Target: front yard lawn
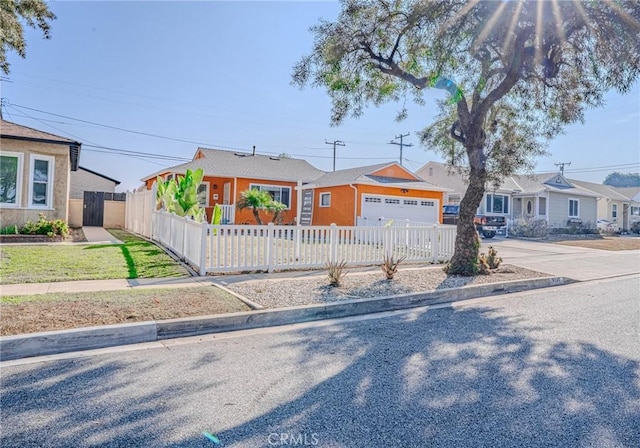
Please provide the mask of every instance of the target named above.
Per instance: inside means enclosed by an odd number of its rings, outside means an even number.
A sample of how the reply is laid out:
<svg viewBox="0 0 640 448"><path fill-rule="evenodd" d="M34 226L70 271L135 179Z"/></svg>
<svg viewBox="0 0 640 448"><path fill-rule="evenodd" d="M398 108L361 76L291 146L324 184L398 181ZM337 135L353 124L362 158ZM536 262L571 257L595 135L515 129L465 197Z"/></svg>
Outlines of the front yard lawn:
<svg viewBox="0 0 640 448"><path fill-rule="evenodd" d="M0 298L0 335L5 336L9 335L76 328L90 326L157 320L245 311L250 311L249 307L230 294L214 286L204 286L175 289L152 289L105 291L86 293L66 293L23 296L4 296Z"/></svg>
<svg viewBox="0 0 640 448"><path fill-rule="evenodd" d="M3 245L0 249L0 284L33 283L81 280L120 279L175 277L188 275L187 271L157 246L124 230L116 229L108 230L124 244L74 245L51 244L47 245Z"/></svg>
<svg viewBox="0 0 640 448"><path fill-rule="evenodd" d="M605 237L601 239L568 240L555 242L556 244L606 250L629 250L640 249L640 238L634 237L633 238L627 237Z"/></svg>

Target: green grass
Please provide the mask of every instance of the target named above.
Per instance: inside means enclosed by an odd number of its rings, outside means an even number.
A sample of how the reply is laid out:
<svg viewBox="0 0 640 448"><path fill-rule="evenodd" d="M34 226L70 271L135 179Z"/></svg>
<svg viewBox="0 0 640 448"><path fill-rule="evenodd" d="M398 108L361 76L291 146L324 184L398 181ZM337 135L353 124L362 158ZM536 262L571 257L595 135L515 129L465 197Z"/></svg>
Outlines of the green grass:
<svg viewBox="0 0 640 448"><path fill-rule="evenodd" d="M117 229L109 229L110 233L124 243L115 245L23 245L17 246L3 245L0 249L0 284L34 283L81 280L121 279L173 277L188 275L187 271L157 246L128 232Z"/></svg>

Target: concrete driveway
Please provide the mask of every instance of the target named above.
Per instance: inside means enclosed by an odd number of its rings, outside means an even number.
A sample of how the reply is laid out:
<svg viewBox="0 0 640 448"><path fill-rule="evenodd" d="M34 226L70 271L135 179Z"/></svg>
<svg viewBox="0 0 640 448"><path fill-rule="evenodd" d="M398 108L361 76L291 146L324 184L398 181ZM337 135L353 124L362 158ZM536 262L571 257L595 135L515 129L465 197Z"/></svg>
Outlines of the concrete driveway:
<svg viewBox="0 0 640 448"><path fill-rule="evenodd" d="M560 276L583 281L640 273L640 251L636 250L622 251L611 251L561 245L545 242L516 240L499 237L489 240L482 240L481 251L486 252L489 245L493 246L506 263L553 275Z"/></svg>

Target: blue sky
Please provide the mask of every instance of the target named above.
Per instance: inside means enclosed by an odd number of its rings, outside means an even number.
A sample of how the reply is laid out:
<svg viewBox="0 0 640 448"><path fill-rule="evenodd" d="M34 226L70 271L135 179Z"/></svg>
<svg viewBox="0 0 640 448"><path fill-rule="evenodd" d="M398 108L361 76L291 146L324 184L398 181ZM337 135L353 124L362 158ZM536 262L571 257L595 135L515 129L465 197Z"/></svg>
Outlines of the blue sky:
<svg viewBox="0 0 640 448"><path fill-rule="evenodd" d="M409 118L401 123L393 121L399 106L370 107L360 119L348 119L340 127L330 127L330 102L324 90L309 88L301 90L290 85L292 66L311 49L312 37L308 30L320 18L335 19L340 6L333 2L54 2L49 5L58 18L52 24L52 40L44 40L39 31L26 29L27 59L23 59L10 52L11 74L1 82L4 119L80 140L83 144L81 165L123 182L119 191L138 187L141 177L182 161L118 155L105 147L191 159L198 146L250 150L255 144L259 153L278 154L284 152L307 160L320 169L331 171L333 148L324 140L343 140L347 146L337 148L337 169L398 160L398 147L387 143L399 134L413 134L404 140L415 145L404 150L405 166L414 171L430 160L442 161L436 154L420 146L414 133L427 125L437 110L435 99L444 97L443 91L425 91L426 106L409 108ZM566 169L568 177L601 183L610 171L640 172L640 88L637 82L628 95L608 94L606 107L588 112L585 123L572 126L549 145L550 156L539 159L536 171L555 171L555 162L572 162ZM157 138L75 121L71 118L175 139Z"/></svg>

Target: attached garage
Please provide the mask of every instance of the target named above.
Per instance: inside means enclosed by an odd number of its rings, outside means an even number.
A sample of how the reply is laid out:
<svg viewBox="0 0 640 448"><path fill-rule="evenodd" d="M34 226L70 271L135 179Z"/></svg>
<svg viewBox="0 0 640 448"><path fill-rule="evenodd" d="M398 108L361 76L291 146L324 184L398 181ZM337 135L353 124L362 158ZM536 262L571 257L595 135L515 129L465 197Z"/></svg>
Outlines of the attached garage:
<svg viewBox="0 0 640 448"><path fill-rule="evenodd" d="M406 197L373 195L362 195L362 218L369 220L387 219L400 220L406 220L424 223L435 223L439 221L440 202L435 199L427 199L416 197Z"/></svg>
<svg viewBox="0 0 640 448"><path fill-rule="evenodd" d="M313 190L312 213L312 225L328 225L333 224L351 226L366 219L366 225L378 225L384 220L406 220L422 223L441 223L441 207L446 189L424 181L418 178L405 168L395 163L355 168L328 173L302 188Z"/></svg>

